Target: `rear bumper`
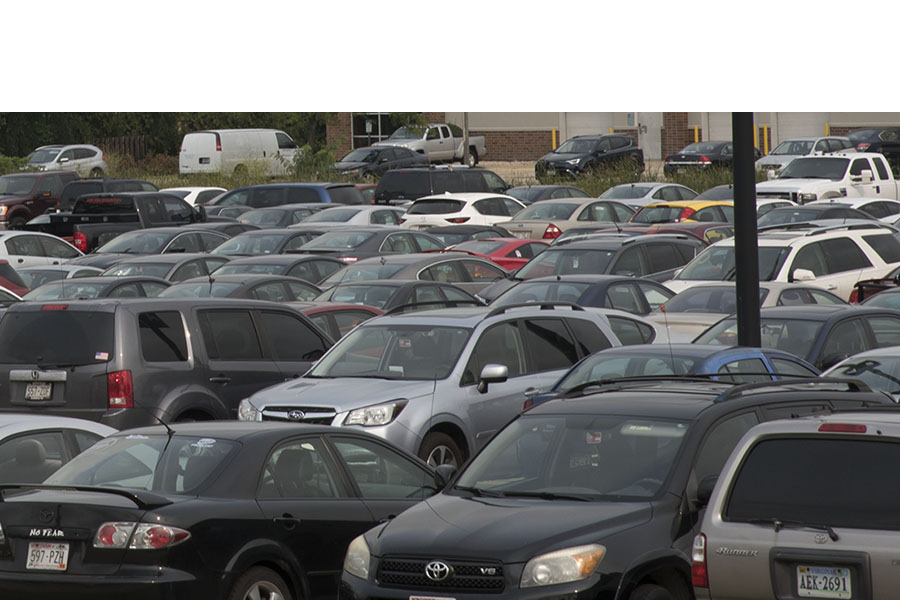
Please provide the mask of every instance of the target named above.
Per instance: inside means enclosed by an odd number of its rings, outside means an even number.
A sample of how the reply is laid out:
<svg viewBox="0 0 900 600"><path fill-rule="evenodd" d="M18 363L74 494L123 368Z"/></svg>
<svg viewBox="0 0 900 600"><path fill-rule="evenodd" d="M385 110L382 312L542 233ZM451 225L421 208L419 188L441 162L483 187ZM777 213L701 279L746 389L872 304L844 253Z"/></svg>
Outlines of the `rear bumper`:
<svg viewBox="0 0 900 600"><path fill-rule="evenodd" d="M27 598L31 600L96 600L106 598L117 600L124 598L131 600L173 600L223 597L223 594L210 594L211 582L199 580L189 573L163 567L148 567L141 568L131 576L126 574L107 576L94 575L86 576L46 573L0 572L0 587L4 598Z"/></svg>

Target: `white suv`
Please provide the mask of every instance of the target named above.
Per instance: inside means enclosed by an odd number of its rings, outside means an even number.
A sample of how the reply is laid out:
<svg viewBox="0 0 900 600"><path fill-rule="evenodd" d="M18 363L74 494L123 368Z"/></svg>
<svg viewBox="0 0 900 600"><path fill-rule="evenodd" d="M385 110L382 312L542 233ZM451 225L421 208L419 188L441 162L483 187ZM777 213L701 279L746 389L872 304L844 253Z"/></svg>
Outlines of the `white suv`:
<svg viewBox="0 0 900 600"><path fill-rule="evenodd" d="M450 224L491 225L508 220L526 206L523 203L510 196L492 193L446 193L419 198L410 205L402 221L402 227L417 229L426 229L437 226L445 226Z"/></svg>
<svg viewBox="0 0 900 600"><path fill-rule="evenodd" d="M803 223L792 224L759 232L759 281L806 282L830 291L848 301L854 285L859 280L885 277L892 269L900 265L900 232L894 227L877 221L829 224L826 220L817 224ZM698 284L735 279L735 265L734 238L728 238L711 245L699 254L672 279L663 284L677 293Z"/></svg>
<svg viewBox="0 0 900 600"><path fill-rule="evenodd" d="M77 171L81 176L102 177L107 173L107 166L103 152L98 147L91 145L49 145L37 148L29 156L28 166L43 171L68 170Z"/></svg>

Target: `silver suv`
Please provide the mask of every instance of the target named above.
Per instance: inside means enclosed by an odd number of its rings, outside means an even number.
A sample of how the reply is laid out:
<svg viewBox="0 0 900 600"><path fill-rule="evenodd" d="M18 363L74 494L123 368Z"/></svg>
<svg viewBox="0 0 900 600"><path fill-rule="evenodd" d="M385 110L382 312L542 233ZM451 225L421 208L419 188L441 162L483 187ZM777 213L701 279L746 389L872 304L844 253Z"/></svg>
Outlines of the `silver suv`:
<svg viewBox="0 0 900 600"><path fill-rule="evenodd" d="M82 177L103 177L107 171L107 165L103 151L96 146L85 144L79 145L53 145L39 147L28 156L28 166L42 171L71 170L77 171Z"/></svg>
<svg viewBox="0 0 900 600"><path fill-rule="evenodd" d="M886 600L896 598L900 585L897 548L900 541L900 482L890 472L900 461L900 414L886 407L876 410L770 422L751 429L734 450L712 493L700 533L694 538L692 575L696 597L742 600L822 598Z"/></svg>
<svg viewBox="0 0 900 600"><path fill-rule="evenodd" d="M430 310L406 314L392 314L368 320L346 335L303 377L259 391L240 403L237 418L244 420L277 420L361 427L392 442L435 465L461 465L465 459L483 446L503 425L522 410L525 399L546 389L582 357L605 348L621 345L604 317L571 304L547 303L489 307Z"/></svg>

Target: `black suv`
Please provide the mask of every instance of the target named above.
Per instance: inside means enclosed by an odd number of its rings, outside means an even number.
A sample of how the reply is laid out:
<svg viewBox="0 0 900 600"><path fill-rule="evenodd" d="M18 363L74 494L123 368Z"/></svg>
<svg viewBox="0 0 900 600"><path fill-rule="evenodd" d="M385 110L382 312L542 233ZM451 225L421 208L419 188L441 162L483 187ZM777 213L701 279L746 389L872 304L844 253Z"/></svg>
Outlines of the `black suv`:
<svg viewBox="0 0 900 600"><path fill-rule="evenodd" d="M600 392L554 400L529 409L502 429L443 491L352 541L345 560L339 600L405 600L422 597L451 597L457 600L567 598L607 600L683 600L691 598L691 546L703 515L699 501L710 493L714 480L743 434L759 422L891 403L891 398L850 381L813 379L738 385L701 379L623 379L606 384Z"/></svg>
<svg viewBox="0 0 900 600"><path fill-rule="evenodd" d="M485 169L464 167L433 166L429 167L390 170L382 176L374 193L374 202L379 204L411 202L421 197L445 193L473 192L504 193L510 186L494 172Z"/></svg>
<svg viewBox="0 0 900 600"><path fill-rule="evenodd" d="M642 172L644 168L643 152L631 136L616 134L580 136L572 137L550 153L541 157L535 164L535 177L539 180L554 176L576 176L603 167L631 160Z"/></svg>
<svg viewBox="0 0 900 600"><path fill-rule="evenodd" d="M171 421L236 418L238 402L263 388L303 374L334 342L299 311L270 302L238 299L152 299L117 299L19 303L5 313L0 329L0 412L37 412L90 419L120 429Z"/></svg>

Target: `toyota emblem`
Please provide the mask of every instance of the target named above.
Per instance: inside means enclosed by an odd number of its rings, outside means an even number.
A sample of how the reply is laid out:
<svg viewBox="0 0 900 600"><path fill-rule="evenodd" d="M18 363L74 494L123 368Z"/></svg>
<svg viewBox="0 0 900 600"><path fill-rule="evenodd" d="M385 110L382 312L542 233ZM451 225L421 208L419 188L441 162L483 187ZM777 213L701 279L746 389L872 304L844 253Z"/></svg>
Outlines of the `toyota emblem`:
<svg viewBox="0 0 900 600"><path fill-rule="evenodd" d="M425 574L428 579L437 582L447 579L451 573L451 568L445 563L441 561L432 561L425 566Z"/></svg>
<svg viewBox="0 0 900 600"><path fill-rule="evenodd" d="M290 410L287 415L289 420L296 421L303 420L305 416L305 412L301 410Z"/></svg>

